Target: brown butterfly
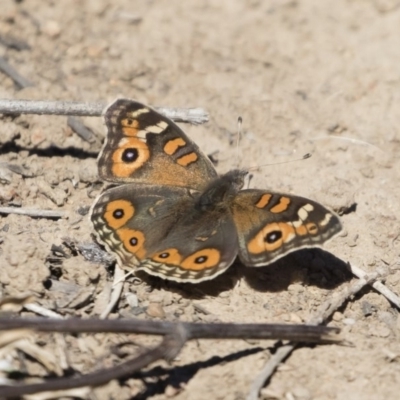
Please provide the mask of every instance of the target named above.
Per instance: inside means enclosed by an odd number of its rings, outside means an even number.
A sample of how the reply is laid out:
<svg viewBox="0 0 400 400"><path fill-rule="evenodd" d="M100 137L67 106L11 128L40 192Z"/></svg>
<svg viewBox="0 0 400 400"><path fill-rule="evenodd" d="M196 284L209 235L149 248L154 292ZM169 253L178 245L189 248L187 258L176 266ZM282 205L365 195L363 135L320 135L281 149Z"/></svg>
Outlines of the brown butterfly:
<svg viewBox="0 0 400 400"><path fill-rule="evenodd" d="M237 255L245 266L265 266L293 251L308 247L318 247L341 231L341 224L337 215L320 204L305 198L258 189L242 189L247 171L233 170L219 177L210 161L174 122L147 106L130 99L117 99L103 112L107 129L107 138L98 160L99 175L104 180L120 185L106 190L96 201L92 209L91 217L98 239L110 252L115 254L121 268L134 268L162 278L182 282L199 282L211 279L225 271L234 261Z"/></svg>

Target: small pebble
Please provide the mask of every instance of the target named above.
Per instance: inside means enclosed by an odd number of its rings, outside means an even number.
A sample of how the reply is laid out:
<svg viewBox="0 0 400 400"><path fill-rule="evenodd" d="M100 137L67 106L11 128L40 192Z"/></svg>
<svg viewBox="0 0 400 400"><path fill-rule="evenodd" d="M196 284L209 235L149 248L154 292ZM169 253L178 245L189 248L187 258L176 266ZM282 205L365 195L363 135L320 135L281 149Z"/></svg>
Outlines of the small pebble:
<svg viewBox="0 0 400 400"><path fill-rule="evenodd" d="M343 314L341 312L337 311L335 312L334 313L332 317L333 320L337 322L341 321L343 318Z"/></svg>
<svg viewBox="0 0 400 400"><path fill-rule="evenodd" d="M290 314L290 322L292 323L299 324L303 323L303 321L300 316L294 313L290 313L289 316Z"/></svg>
<svg viewBox="0 0 400 400"><path fill-rule="evenodd" d="M164 318L165 316L165 312L161 304L157 303L150 303L147 308L146 312L150 317L159 318Z"/></svg>
<svg viewBox="0 0 400 400"><path fill-rule="evenodd" d="M165 396L168 397L174 397L182 390L179 388L177 388L171 385L168 385L165 390Z"/></svg>
<svg viewBox="0 0 400 400"><path fill-rule="evenodd" d="M125 295L127 302L131 308L135 308L138 307L138 299L136 294L131 292L127 292L129 293L125 293Z"/></svg>
<svg viewBox="0 0 400 400"><path fill-rule="evenodd" d="M363 301L361 305L362 312L365 317L372 315L376 309L376 307L367 301Z"/></svg>
<svg viewBox="0 0 400 400"><path fill-rule="evenodd" d="M304 291L304 287L302 285L298 284L290 284L287 290L291 293L303 293Z"/></svg>
<svg viewBox="0 0 400 400"><path fill-rule="evenodd" d="M164 298L164 293L160 291L156 291L156 290L149 294L148 299L150 303L162 303Z"/></svg>
<svg viewBox="0 0 400 400"><path fill-rule="evenodd" d="M60 25L55 21L51 20L47 20L41 27L41 31L47 35L52 38L55 38L60 35L61 31Z"/></svg>
<svg viewBox="0 0 400 400"><path fill-rule="evenodd" d="M292 388L292 393L296 399L311 399L312 397L311 393L310 392L306 387L302 386L296 386Z"/></svg>

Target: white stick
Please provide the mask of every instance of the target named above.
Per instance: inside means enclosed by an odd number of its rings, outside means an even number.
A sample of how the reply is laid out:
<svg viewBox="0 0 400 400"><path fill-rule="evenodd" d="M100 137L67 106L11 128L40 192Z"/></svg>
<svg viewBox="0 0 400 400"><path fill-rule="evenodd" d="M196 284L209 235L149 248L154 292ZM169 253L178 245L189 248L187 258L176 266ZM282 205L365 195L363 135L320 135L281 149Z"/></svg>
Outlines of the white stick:
<svg viewBox="0 0 400 400"><path fill-rule="evenodd" d="M14 214L25 215L33 217L44 218L63 218L68 214L64 211L50 210L45 210L29 208L5 207L0 207L0 214Z"/></svg>
<svg viewBox="0 0 400 400"><path fill-rule="evenodd" d="M0 99L0 114L35 114L58 115L87 116L101 116L104 109L107 105L106 103L87 103L68 101L47 101L27 100L5 99ZM153 107L159 112L168 118L180 122L188 122L194 124L201 124L207 122L209 119L208 113L202 108L179 108Z"/></svg>
<svg viewBox="0 0 400 400"><path fill-rule="evenodd" d="M364 287L369 284L373 284L373 282L381 276L376 272L369 275L360 269L358 267L358 272L362 271L363 276L348 287L341 291L338 296L332 297L322 304L316 314L306 323L316 325L321 323L331 316L335 311L343 305L345 301L360 291ZM251 386L247 399L248 400L257 400L260 392L266 382L273 374L281 362L285 360L291 353L295 349L297 344L289 344L281 347L274 356L270 358Z"/></svg>
<svg viewBox="0 0 400 400"><path fill-rule="evenodd" d="M59 319L63 319L63 316L60 315L53 311L46 309L46 308L35 303L28 303L23 306L26 310L31 311L37 314L45 317Z"/></svg>

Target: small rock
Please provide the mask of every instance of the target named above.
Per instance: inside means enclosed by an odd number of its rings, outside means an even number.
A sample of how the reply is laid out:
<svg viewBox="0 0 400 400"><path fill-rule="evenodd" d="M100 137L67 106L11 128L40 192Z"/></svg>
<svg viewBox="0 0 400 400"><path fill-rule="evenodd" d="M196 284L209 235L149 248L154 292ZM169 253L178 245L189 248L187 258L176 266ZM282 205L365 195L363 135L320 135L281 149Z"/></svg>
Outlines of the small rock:
<svg viewBox="0 0 400 400"><path fill-rule="evenodd" d="M60 25L55 21L51 20L47 20L41 27L41 32L52 38L55 38L60 35L61 31Z"/></svg>
<svg viewBox="0 0 400 400"><path fill-rule="evenodd" d="M53 188L46 182L43 180L38 180L37 183L38 188L41 193L52 201L58 206L63 206L65 203L67 199L68 195L65 191L57 187Z"/></svg>
<svg viewBox="0 0 400 400"><path fill-rule="evenodd" d="M157 303L150 303L147 308L146 312L150 317L159 318L164 318L165 316L165 312L161 304Z"/></svg>
<svg viewBox="0 0 400 400"><path fill-rule="evenodd" d="M125 294L125 295L127 302L131 308L135 308L138 307L138 298L136 294L134 293L129 292Z"/></svg>
<svg viewBox="0 0 400 400"><path fill-rule="evenodd" d="M311 399L312 397L310 392L306 387L300 386L296 386L292 388L292 393L296 399Z"/></svg>
<svg viewBox="0 0 400 400"><path fill-rule="evenodd" d="M177 388L171 385L168 385L165 390L165 396L168 397L174 397L179 393L181 389L179 388Z"/></svg>
<svg viewBox="0 0 400 400"><path fill-rule="evenodd" d="M356 247L357 245L356 241L354 240L356 239L348 239L347 244L349 247Z"/></svg>
<svg viewBox="0 0 400 400"><path fill-rule="evenodd" d="M383 324L379 324L374 327L372 327L370 328L368 333L372 336L384 338L390 336L391 332L391 330L384 325Z"/></svg>
<svg viewBox="0 0 400 400"><path fill-rule="evenodd" d="M132 308L131 313L132 315L137 316L144 313L146 311L145 307L134 307L136 308Z"/></svg>
<svg viewBox="0 0 400 400"><path fill-rule="evenodd" d="M149 293L148 299L150 303L162 303L164 298L164 293L160 291L154 290L150 295Z"/></svg>
<svg viewBox="0 0 400 400"><path fill-rule="evenodd" d="M287 290L291 293L303 293L304 291L304 287L302 285L298 284L290 284Z"/></svg>
<svg viewBox="0 0 400 400"><path fill-rule="evenodd" d="M356 322L356 320L352 318L344 318L343 320L343 324L348 325L354 325Z"/></svg>
<svg viewBox="0 0 400 400"><path fill-rule="evenodd" d="M341 312L337 311L335 312L334 313L332 317L333 320L337 322L341 321L343 318L343 314Z"/></svg>
<svg viewBox="0 0 400 400"><path fill-rule="evenodd" d="M376 311L376 307L367 301L363 301L361 305L362 312L365 318L366 317L371 315Z"/></svg>
<svg viewBox="0 0 400 400"><path fill-rule="evenodd" d="M42 143L47 139L46 135L41 127L35 127L31 132L30 136L30 140L33 146L36 147L40 145Z"/></svg>
<svg viewBox="0 0 400 400"><path fill-rule="evenodd" d="M300 316L294 313L291 313L289 314L290 318L290 322L293 323L298 324L302 324L303 322L303 321Z"/></svg>
<svg viewBox="0 0 400 400"><path fill-rule="evenodd" d="M171 292L166 292L164 295L163 301L162 302L163 306L168 306L172 304L173 302L173 296Z"/></svg>

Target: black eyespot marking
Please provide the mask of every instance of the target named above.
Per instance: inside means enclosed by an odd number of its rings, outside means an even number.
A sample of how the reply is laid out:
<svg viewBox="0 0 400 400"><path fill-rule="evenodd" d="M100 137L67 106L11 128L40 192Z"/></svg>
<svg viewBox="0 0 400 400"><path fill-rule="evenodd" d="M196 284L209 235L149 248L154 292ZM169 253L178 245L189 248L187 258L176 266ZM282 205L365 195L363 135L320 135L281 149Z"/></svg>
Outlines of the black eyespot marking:
<svg viewBox="0 0 400 400"><path fill-rule="evenodd" d="M206 256L200 256L196 258L195 261L196 264L202 264L207 261L208 257Z"/></svg>
<svg viewBox="0 0 400 400"><path fill-rule="evenodd" d="M138 158L139 154L138 149L134 148L128 148L124 150L122 154L122 161L126 163L130 163L135 162Z"/></svg>
<svg viewBox="0 0 400 400"><path fill-rule="evenodd" d="M159 256L159 258L168 258L170 254L167 252L163 252L165 253L161 253Z"/></svg>
<svg viewBox="0 0 400 400"><path fill-rule="evenodd" d="M124 210L122 209L117 209L113 211L113 214L112 214L115 219L120 219L124 217Z"/></svg>
<svg viewBox="0 0 400 400"><path fill-rule="evenodd" d="M127 123L128 125L132 125L133 121L132 119L127 119Z"/></svg>
<svg viewBox="0 0 400 400"><path fill-rule="evenodd" d="M271 231L273 232L269 232L264 238L264 241L267 243L271 244L274 243L282 238L282 232L280 231Z"/></svg>
<svg viewBox="0 0 400 400"><path fill-rule="evenodd" d="M131 246L136 246L138 243L138 239L135 237L131 237L133 238L130 238L129 242Z"/></svg>

